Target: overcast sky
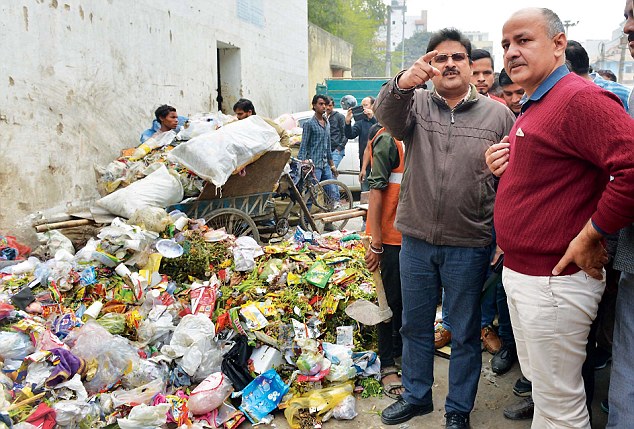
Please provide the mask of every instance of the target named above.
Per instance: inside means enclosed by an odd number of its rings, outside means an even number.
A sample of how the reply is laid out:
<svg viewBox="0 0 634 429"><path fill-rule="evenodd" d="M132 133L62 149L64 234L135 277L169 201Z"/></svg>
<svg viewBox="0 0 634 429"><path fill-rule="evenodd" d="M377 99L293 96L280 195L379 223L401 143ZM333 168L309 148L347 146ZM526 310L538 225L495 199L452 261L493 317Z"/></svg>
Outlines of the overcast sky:
<svg viewBox="0 0 634 429"><path fill-rule="evenodd" d="M514 12L524 7L548 7L557 13L562 21L579 22L575 27L569 27L568 38L576 40L583 44L588 39L611 39L612 31L618 27L623 21L624 0L608 0L589 2L583 2L579 0L551 0L547 1L525 0L520 2L512 0L492 0L484 1L454 0L438 1L432 2L428 0L406 0L407 8L406 16L420 15L420 11L424 9L428 10L428 25L430 31L452 26L464 31L477 31L488 32L490 38L494 44L494 54L500 59L502 53L500 45L502 26L506 19ZM501 65L496 64L496 69L500 69Z"/></svg>

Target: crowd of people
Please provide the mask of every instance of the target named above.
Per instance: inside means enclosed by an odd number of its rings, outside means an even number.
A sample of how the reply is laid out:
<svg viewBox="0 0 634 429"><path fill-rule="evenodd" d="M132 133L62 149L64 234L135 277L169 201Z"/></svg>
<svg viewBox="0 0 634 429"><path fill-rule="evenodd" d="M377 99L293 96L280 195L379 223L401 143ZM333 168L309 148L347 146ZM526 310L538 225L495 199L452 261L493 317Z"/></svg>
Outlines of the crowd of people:
<svg viewBox="0 0 634 429"><path fill-rule="evenodd" d="M567 38L560 18L548 8L529 8L514 13L503 25L504 68L498 79L500 98L490 92L495 83L493 60L488 52L472 48L468 39L457 29L443 29L432 35L425 55L385 84L371 110L378 123L368 134L370 206L366 227L373 240L365 261L371 270L380 268L389 302L397 316L379 329L379 351L395 402L380 413L383 424L396 425L433 411L433 347L452 341L445 408L446 428L468 428L481 369L481 345L493 354L492 371L503 375L518 360L523 375L512 390L525 398L505 408L505 416L512 419L532 418L532 428L590 428L595 366L604 364L612 342L612 375L605 409L609 411L608 427L627 428L633 420L634 366L630 358L634 341L634 269L634 127L631 91L604 71L592 73L584 46ZM625 1L625 27L630 52L634 58L634 1ZM484 284L503 255L502 279L481 297ZM435 333L434 322L442 289L443 327ZM402 386L394 377L395 357L402 354ZM431 79L434 90L420 88ZM498 329L492 326L497 313Z"/></svg>

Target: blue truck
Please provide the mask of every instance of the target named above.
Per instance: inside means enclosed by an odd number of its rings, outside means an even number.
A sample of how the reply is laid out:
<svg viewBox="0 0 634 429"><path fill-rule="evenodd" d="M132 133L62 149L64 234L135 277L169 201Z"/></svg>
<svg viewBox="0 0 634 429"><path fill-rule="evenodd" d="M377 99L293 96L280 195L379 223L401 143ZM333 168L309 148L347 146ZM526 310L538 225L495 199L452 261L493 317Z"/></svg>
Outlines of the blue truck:
<svg viewBox="0 0 634 429"><path fill-rule="evenodd" d="M353 95L357 100L359 105L362 99L368 96L376 98L382 86L389 79L384 77L364 77L362 78L326 78L324 82L316 85L316 93L327 95L333 97L335 107L340 107L340 100L345 95Z"/></svg>

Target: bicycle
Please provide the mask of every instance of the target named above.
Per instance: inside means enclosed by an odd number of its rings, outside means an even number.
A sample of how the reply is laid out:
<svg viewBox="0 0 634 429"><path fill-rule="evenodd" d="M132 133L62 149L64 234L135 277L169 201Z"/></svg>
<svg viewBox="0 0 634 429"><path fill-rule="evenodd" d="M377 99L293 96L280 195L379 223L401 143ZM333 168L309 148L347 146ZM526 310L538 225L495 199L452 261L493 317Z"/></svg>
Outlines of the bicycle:
<svg viewBox="0 0 634 429"><path fill-rule="evenodd" d="M284 235L288 230L288 220L291 214L298 214L300 226L306 230L315 230L319 233L330 230L340 230L344 228L349 219L337 219L325 221L320 218L326 214L352 209L353 201L351 192L345 184L335 179L329 179L319 182L314 172L315 168L314 163L310 160L303 161L291 157L290 167L291 171L283 174L280 180L280 187L277 194L283 198L289 197L291 201L282 214L276 220L276 231L278 235Z"/></svg>

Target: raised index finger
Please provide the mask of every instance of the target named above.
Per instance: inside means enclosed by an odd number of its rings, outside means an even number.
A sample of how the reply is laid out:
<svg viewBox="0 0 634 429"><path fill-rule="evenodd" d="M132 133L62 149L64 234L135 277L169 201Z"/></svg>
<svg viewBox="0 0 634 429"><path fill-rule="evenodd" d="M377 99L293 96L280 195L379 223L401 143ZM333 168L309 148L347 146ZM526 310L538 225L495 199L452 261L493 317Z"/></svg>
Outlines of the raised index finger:
<svg viewBox="0 0 634 429"><path fill-rule="evenodd" d="M418 59L426 63L429 63L438 53L438 51L436 49L425 54Z"/></svg>

